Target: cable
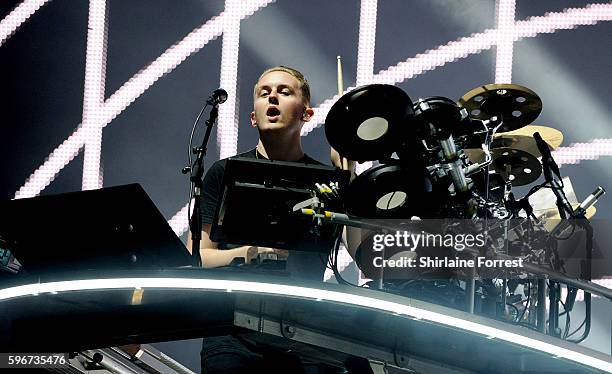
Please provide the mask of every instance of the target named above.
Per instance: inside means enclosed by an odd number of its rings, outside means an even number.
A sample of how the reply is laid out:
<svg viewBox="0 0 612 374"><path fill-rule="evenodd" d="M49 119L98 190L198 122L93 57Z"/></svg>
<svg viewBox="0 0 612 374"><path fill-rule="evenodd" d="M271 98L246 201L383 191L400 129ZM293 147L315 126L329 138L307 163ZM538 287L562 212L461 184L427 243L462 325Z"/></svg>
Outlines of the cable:
<svg viewBox="0 0 612 374"><path fill-rule="evenodd" d="M529 279L528 281L528 286L527 297L525 305L520 316L516 321L518 323L520 323L523 318L528 307L530 302L531 290L531 283Z"/></svg>
<svg viewBox="0 0 612 374"><path fill-rule="evenodd" d="M352 284L344 279L340 274L337 267L337 262L338 254L339 250L340 238L337 238L334 244L333 252L332 270L339 284L352 285Z"/></svg>
<svg viewBox="0 0 612 374"><path fill-rule="evenodd" d="M568 335L567 334L568 341L575 343L579 343L585 340L588 336L590 331L590 327L591 301L591 294L587 292L584 292L585 306L585 317L583 321L578 328ZM573 340L568 339L578 332L584 326L585 328L580 338Z"/></svg>
<svg viewBox="0 0 612 374"><path fill-rule="evenodd" d="M517 317L520 312L518 308L514 305L512 303L508 303L508 302L505 304L511 307L515 310L515 317L516 315ZM515 318L516 320L516 317Z"/></svg>
<svg viewBox="0 0 612 374"><path fill-rule="evenodd" d="M565 327L564 332L562 336L564 340L568 338L568 334L570 329L571 323L571 316L570 311L566 309L565 303L564 303L560 300L564 308L564 313L566 317ZM561 313L560 316L562 315Z"/></svg>
<svg viewBox="0 0 612 374"><path fill-rule="evenodd" d="M583 267L582 276L591 281L591 267L593 244L593 229L587 219L581 222L582 227L586 232L586 264L584 269ZM585 319L578 329L577 329L572 333L567 336L570 337L578 331L584 326L584 330L580 338L576 340L567 340L576 343L580 343L588 337L591 327L591 292L584 292L585 310Z"/></svg>
<svg viewBox="0 0 612 374"><path fill-rule="evenodd" d="M580 324L576 330L571 333L572 334L567 335L567 338L569 338L575 334L584 326L586 322L586 317L581 324Z"/></svg>

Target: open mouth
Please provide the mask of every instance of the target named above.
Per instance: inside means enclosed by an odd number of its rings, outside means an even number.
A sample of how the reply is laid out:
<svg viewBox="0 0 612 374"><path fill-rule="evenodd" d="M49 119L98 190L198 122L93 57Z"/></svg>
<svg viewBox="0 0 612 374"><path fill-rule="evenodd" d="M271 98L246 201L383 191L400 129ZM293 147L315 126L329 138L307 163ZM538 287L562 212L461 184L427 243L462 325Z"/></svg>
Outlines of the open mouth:
<svg viewBox="0 0 612 374"><path fill-rule="evenodd" d="M280 110L278 108L274 107L269 107L267 111L266 110L266 115L268 116L271 121L273 121L277 120L280 114Z"/></svg>

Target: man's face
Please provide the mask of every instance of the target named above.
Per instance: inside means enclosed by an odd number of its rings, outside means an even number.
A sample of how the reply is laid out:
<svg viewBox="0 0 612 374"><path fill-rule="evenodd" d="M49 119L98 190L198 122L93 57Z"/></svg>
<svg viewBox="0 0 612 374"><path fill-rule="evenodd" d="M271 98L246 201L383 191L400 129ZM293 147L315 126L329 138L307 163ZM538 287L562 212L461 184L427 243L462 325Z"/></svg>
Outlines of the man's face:
<svg viewBox="0 0 612 374"><path fill-rule="evenodd" d="M254 110L251 114L251 123L261 131L276 131L291 132L295 131L299 132L303 123L309 120L312 114L312 109L308 108L304 100L300 86L300 82L290 74L282 71L273 71L264 75L258 82L255 93L254 106Z"/></svg>

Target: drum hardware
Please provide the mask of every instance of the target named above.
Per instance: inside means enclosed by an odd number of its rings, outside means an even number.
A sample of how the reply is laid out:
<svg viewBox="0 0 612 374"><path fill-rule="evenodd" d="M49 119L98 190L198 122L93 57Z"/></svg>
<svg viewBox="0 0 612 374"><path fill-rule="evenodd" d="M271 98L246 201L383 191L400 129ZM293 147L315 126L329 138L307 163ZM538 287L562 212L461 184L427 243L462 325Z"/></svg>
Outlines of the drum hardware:
<svg viewBox="0 0 612 374"><path fill-rule="evenodd" d="M469 217L473 216L475 205L469 192L472 187L472 181L467 179L466 170L469 166L466 159L457 147L453 134L461 134L467 123L471 124L467 111L451 100L443 97L430 97L423 99L419 99L414 105L414 112L418 127L418 135L423 138L423 142L428 145L427 149L437 150L434 167L427 169L435 175L437 180L443 181L444 176L449 176L452 183L447 188L449 195L455 199L459 199L458 203L451 204L451 212L452 216ZM435 148L429 145L432 141L436 145ZM467 170L472 173L475 168Z"/></svg>

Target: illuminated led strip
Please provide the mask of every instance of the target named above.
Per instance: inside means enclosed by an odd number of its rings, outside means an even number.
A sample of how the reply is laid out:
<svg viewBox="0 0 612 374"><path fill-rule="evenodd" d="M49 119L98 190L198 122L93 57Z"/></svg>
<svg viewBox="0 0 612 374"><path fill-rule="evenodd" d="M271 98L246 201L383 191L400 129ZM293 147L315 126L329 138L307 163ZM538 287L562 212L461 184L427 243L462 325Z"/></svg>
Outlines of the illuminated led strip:
<svg viewBox="0 0 612 374"><path fill-rule="evenodd" d="M357 64L357 74L356 81L357 87L370 82L374 73L375 43L376 35L377 13L377 4L378 0L361 0L358 49Z"/></svg>
<svg viewBox="0 0 612 374"><path fill-rule="evenodd" d="M581 8L570 8L560 12L555 12L547 13L543 16L532 17L527 20L521 21L516 21L513 31L515 41L521 38L532 37L542 33L553 33L559 30L576 28L577 26L594 25L599 22L612 20L612 4L591 4Z"/></svg>
<svg viewBox="0 0 612 374"><path fill-rule="evenodd" d="M472 333L509 342L521 346L546 353L550 355L602 370L612 371L612 362L509 331L432 311L372 297L314 288L268 283L227 280L205 279L157 278L119 278L117 279L98 279L60 282L40 283L14 287L0 290L0 301L20 297L51 293L90 290L115 289L143 289L147 288L162 289L192 289L234 292L246 292L287 297L294 297L331 302L346 305L356 306L433 322Z"/></svg>
<svg viewBox="0 0 612 374"><path fill-rule="evenodd" d="M26 21L38 10L50 0L25 0L16 7L5 18L0 21L0 46Z"/></svg>
<svg viewBox="0 0 612 374"><path fill-rule="evenodd" d="M491 48L499 38L499 31L495 29L489 29L481 33L477 33L465 38L461 38L432 50L424 52L388 68L374 75L372 81L366 83L396 84L442 66L448 63ZM593 25L599 22L612 20L612 4L592 4L582 8L572 8L538 17L532 17L524 21L516 21L513 30L513 37L515 41L525 37L533 37L541 33L550 33L563 29L569 29L584 25ZM311 121L305 124L302 130L302 135L305 136L322 123L337 97L334 97L324 101L319 107L315 108L315 115Z"/></svg>
<svg viewBox="0 0 612 374"><path fill-rule="evenodd" d="M240 31L240 16L241 0L226 0L225 5L225 11L226 17L224 18L223 27L224 32L222 45L221 58L220 87L224 88L228 94L227 100L219 109L219 116L217 130L217 142L220 152L220 158L226 158L237 154L238 132L237 109L237 82L239 51ZM242 3L242 8L246 5Z"/></svg>
<svg viewBox="0 0 612 374"><path fill-rule="evenodd" d="M372 81L374 72L375 47L377 19L377 6L378 0L361 0L360 13L359 38L358 45L356 86L359 86L367 84ZM372 167L372 162L368 161L356 165L355 170L357 175Z"/></svg>
<svg viewBox="0 0 612 374"><path fill-rule="evenodd" d="M104 113L103 109L105 88L107 33L106 0L90 0L89 7L87 42L86 56L82 128L85 133L82 190L98 189L102 187L101 151L102 143L102 133Z"/></svg>
<svg viewBox="0 0 612 374"><path fill-rule="evenodd" d="M512 83L512 69L514 36L512 30L514 26L515 14L516 0L497 0L496 5L496 27L498 31L498 36L496 50L495 84L508 84Z"/></svg>
<svg viewBox="0 0 612 374"><path fill-rule="evenodd" d="M105 102L103 126L108 124L160 78L174 69L188 57L202 48L210 41L222 34L223 30L223 20L226 15L222 13L208 21L203 25L193 31L178 43L168 49L144 69L132 77ZM15 198L24 198L36 196L53 181L60 170L73 160L84 144L86 138L83 126L79 125L78 129L49 155L45 162L30 175L25 184L15 193ZM259 0L257 1L249 1L242 10L241 18L246 18L275 0Z"/></svg>
<svg viewBox="0 0 612 374"><path fill-rule="evenodd" d="M559 165L566 164L578 164L582 160L596 160L603 156L612 156L612 139L595 139L588 143L575 143L568 147L558 147L555 151L551 152L555 160Z"/></svg>
<svg viewBox="0 0 612 374"><path fill-rule="evenodd" d="M188 229L188 210L189 204L187 204L181 208L168 222L173 231L179 236L185 233Z"/></svg>

